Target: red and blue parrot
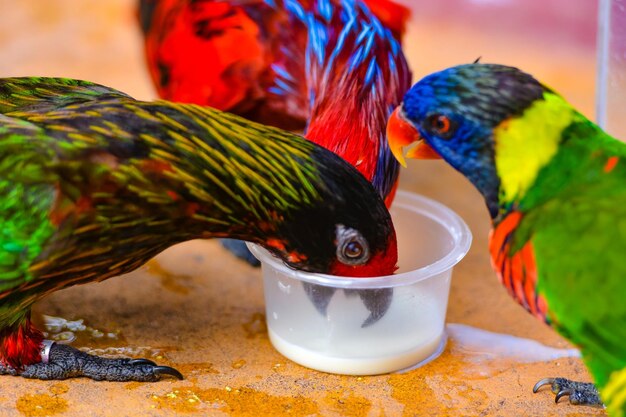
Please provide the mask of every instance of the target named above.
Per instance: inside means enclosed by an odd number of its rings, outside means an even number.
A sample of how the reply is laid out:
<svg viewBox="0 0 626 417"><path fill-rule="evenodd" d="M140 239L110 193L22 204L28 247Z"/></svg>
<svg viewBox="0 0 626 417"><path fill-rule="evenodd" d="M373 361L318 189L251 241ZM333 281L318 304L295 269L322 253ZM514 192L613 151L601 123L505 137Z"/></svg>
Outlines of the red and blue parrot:
<svg viewBox="0 0 626 417"><path fill-rule="evenodd" d="M385 134L386 119L410 86L411 75L399 41L410 13L408 9L389 0L141 0L140 11L149 70L160 96L169 100L207 105L232 112L262 123L293 130L304 129L305 137L343 157L371 181L389 205L392 201L398 177L398 164L390 151Z"/></svg>

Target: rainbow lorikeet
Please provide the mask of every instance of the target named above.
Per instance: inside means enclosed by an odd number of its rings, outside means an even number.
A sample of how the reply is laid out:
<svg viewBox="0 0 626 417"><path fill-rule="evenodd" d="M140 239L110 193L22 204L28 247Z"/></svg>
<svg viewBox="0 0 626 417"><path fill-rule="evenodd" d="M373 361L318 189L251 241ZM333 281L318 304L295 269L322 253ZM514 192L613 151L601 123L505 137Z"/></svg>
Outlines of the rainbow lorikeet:
<svg viewBox="0 0 626 417"><path fill-rule="evenodd" d="M160 96L169 100L207 105L232 112L256 121L287 129L304 129L305 137L336 153L352 164L369 180L390 204L397 184L398 166L388 147L385 131L387 117L410 86L411 76L399 42L409 15L408 9L389 0L142 0L140 9L148 66Z"/></svg>
<svg viewBox="0 0 626 417"><path fill-rule="evenodd" d="M458 66L427 76L411 88L389 122L388 131L390 142L399 159L403 161L401 148L416 140L419 144L407 154L412 157L441 157L468 178L483 195L493 223L489 246L493 265L501 281L511 295L532 314L549 324L580 348L585 362L592 374L611 415L622 416L626 410L626 306L623 302L626 297L624 252L626 248L626 229L620 227L626 216L626 145L612 137L577 111L558 94L529 75L515 68L500 65L476 64ZM559 398L568 394L572 403L600 403L592 384L574 382L558 378L549 378L538 383L534 390L549 383Z"/></svg>
<svg viewBox="0 0 626 417"><path fill-rule="evenodd" d="M43 379L59 379L83 375L94 379L154 381L164 374L182 377L176 370L145 360L106 359L86 354L66 345L49 344L29 320L32 304L51 292L77 284L98 281L132 271L172 244L196 238L231 237L259 243L295 269L352 276L375 276L393 273L397 259L395 231L383 201L365 177L336 155L298 136L198 105L137 101L118 91L89 82L55 78L0 78L0 147L1 151L0 208L0 373Z"/></svg>

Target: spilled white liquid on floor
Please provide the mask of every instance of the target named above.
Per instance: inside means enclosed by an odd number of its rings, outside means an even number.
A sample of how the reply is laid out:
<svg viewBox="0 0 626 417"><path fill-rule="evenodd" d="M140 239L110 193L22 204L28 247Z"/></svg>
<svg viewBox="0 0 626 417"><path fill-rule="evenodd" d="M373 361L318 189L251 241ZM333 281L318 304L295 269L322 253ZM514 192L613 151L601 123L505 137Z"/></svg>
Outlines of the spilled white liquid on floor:
<svg viewBox="0 0 626 417"><path fill-rule="evenodd" d="M146 346L139 346L135 347L131 346L125 346L121 347L93 348L85 347L81 347L78 349L89 354L107 358L129 357L138 358L154 358L161 359L162 353L160 349L156 349Z"/></svg>
<svg viewBox="0 0 626 417"><path fill-rule="evenodd" d="M123 341L117 332L105 332L89 326L84 323L84 319L69 320L62 317L47 315L42 315L45 330L44 337L57 343L68 344L74 342L75 347L87 353L99 356L111 358L120 356L133 357L158 358L161 354L161 350L145 346L105 346L109 343ZM89 346L75 345L81 336L87 338ZM93 343L98 341L106 347L94 347Z"/></svg>
<svg viewBox="0 0 626 417"><path fill-rule="evenodd" d="M84 319L70 320L60 317L43 314L42 317L44 321L45 330L44 335L45 337L58 343L70 343L76 340L78 333L84 333L94 339L106 338L109 339L117 339L118 337L117 333L111 332L104 332L86 325L84 323Z"/></svg>
<svg viewBox="0 0 626 417"><path fill-rule="evenodd" d="M520 363L542 362L556 360L561 358L580 357L580 352L576 349L563 349L550 347L534 340L514 336L507 334L497 333L462 324L449 323L446 327L449 338L453 341L454 345L453 349L467 355L469 360L473 362L491 361L501 359L510 360Z"/></svg>

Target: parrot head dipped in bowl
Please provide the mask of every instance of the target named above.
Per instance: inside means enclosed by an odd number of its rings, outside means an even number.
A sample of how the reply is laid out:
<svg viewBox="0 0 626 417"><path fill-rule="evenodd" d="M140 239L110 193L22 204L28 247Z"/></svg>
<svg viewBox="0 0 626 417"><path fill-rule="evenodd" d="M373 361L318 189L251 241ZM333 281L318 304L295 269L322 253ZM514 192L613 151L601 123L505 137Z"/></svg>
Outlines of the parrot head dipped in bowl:
<svg viewBox="0 0 626 417"><path fill-rule="evenodd" d="M134 270L171 245L195 238L232 237L260 244L291 267L307 271L358 276L392 274L396 267L397 245L392 221L382 199L363 176L338 156L296 135L247 121L237 116L194 105L138 101L114 89L83 81L55 78L17 78L0 80L0 148L3 176L0 187L3 222L0 252L0 373L40 379L62 379L79 376L112 381L155 381L167 374L181 378L180 372L145 359L107 359L85 353L70 346L48 342L30 320L31 305L54 291L76 285L105 279Z"/></svg>

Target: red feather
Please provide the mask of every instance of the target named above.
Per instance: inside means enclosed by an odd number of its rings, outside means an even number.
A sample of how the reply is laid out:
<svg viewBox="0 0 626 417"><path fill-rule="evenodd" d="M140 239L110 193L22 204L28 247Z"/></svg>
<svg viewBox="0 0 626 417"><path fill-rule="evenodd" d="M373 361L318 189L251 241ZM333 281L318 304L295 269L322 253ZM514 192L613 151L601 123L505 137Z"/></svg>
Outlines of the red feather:
<svg viewBox="0 0 626 417"><path fill-rule="evenodd" d="M511 253L511 241L517 227L523 217L521 213L515 211L510 213L491 231L489 239L489 250L491 255L492 265L502 283L507 289L510 295L532 314L545 321L547 316L547 305L543 297L537 293L537 271L532 242L528 242L518 251Z"/></svg>
<svg viewBox="0 0 626 417"><path fill-rule="evenodd" d="M32 325L30 319L26 319L25 321L13 328L5 328L0 335L0 362L17 370L21 370L25 366L37 363L41 361L40 351L43 340L43 334Z"/></svg>

